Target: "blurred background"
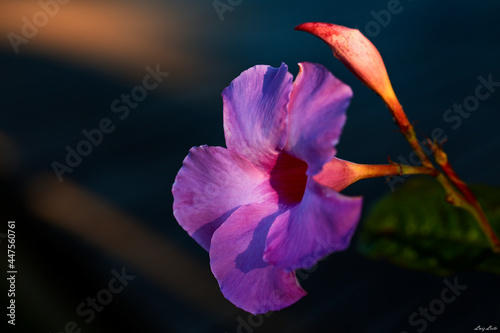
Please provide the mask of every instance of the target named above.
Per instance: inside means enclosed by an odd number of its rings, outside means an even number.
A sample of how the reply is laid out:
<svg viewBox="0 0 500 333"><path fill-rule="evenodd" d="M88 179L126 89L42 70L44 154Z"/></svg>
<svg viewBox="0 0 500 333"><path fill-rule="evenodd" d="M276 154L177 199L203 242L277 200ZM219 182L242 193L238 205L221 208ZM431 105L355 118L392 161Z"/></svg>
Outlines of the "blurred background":
<svg viewBox="0 0 500 333"><path fill-rule="evenodd" d="M172 215L171 185L190 147L201 145L224 146L221 91L242 71L257 64L279 65L284 61L295 76L300 61L320 62L353 88L354 95L337 156L359 163L386 163L387 156L408 158L411 149L396 129L383 103L348 72L321 40L293 28L307 21L329 22L358 28L376 44L383 56L394 87L411 121L417 121L416 129L430 136L434 128L441 128L449 139L445 147L457 172L468 182L500 186L498 169L500 140L498 133L500 94L498 86L474 111L447 121L443 116L446 110L474 95L481 76L500 83L500 2L488 0L468 1L393 0L387 1L264 1L160 0L132 1L30 0L18 1L0 0L0 240L2 276L7 275L7 221L16 220L16 327L7 327L12 332L119 332L415 332L424 326L409 324L409 316L442 295L443 277L396 267L384 261L370 261L359 254L354 246L319 263L314 272L301 272L301 284L309 294L293 306L265 316L251 317L224 299L210 270L208 254L182 230ZM421 332L471 332L478 326L500 326L500 277L492 274L471 271L447 278L469 287ZM391 191L383 178L358 183L344 192L365 197L365 213L376 199ZM100 127L109 133L94 134L95 145L87 146L80 142ZM157 84L142 90L144 77L155 71ZM3 310L8 302L5 276L2 280ZM66 156L73 150L83 152L81 159ZM93 298L101 299L102 306L87 303ZM124 287L118 291L117 275L122 277Z"/></svg>

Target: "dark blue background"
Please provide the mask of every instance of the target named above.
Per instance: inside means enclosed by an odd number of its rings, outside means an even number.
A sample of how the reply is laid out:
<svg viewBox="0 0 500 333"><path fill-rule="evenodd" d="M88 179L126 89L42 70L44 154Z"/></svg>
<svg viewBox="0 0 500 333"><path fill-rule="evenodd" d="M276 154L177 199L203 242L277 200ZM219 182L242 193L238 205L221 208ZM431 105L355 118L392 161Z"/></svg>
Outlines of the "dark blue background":
<svg viewBox="0 0 500 333"><path fill-rule="evenodd" d="M9 218L18 221L18 311L17 332L60 332L67 321L76 320L84 332L239 332L385 332L418 331L407 322L410 315L439 297L444 286L442 277L402 269L383 262L372 262L357 253L355 246L344 252L332 255L301 283L309 294L295 305L267 317L253 318L253 327L242 328L239 318L248 323L248 313L237 310L219 295L215 279L210 274L207 254L179 227L172 215L170 190L175 176L190 147L203 144L223 146L221 91L242 71L257 64L268 64L277 67L285 61L295 77L300 61L320 62L353 88L354 95L338 151L338 157L360 163L386 163L388 154L396 162L401 154L407 160L411 149L396 129L383 103L348 72L320 39L292 29L302 22L321 21L356 27L366 33L381 52L396 92L411 121L417 121L417 132L430 135L434 128L442 128L448 137L445 148L456 171L467 181L499 186L498 159L500 140L498 135L500 90L494 92L455 130L442 118L445 111L474 93L480 75L500 82L500 3L496 1L458 1L402 0L400 11L376 34L365 29L376 22L372 13L387 9L388 1L243 1L220 20L211 1L164 1L177 9L177 20L184 23L175 34L178 42L168 47L182 49L202 60L192 67L179 66L174 62L161 63L162 69L171 73L164 83L122 121L110 109L111 102L141 82L143 73L125 77L78 62L64 61L48 53L33 51L14 53L3 36L0 52L0 130L12 143L17 161L14 171L1 177L3 226ZM44 173L55 180L51 165L53 161L64 162L66 144L75 147L82 138L81 130L95 128L103 116L112 119L116 127L65 180L111 204L178 251L168 260L134 248L137 257L151 260L151 266L187 282L195 291L199 285L210 287L196 292L194 298L182 297L189 292L159 281L123 257L58 224L54 224L32 207L30 196L34 180ZM476 326L500 325L500 278L489 273L460 273L457 280L468 287L424 332L472 332ZM75 312L76 305L106 286L112 275L110 271L123 267L137 277L88 325ZM379 197L390 191L383 178L361 182L348 189L347 193L365 196L365 211ZM186 255L204 276L194 276L177 254ZM110 249L121 233L108 233ZM151 62L139 64L138 68L157 65Z"/></svg>

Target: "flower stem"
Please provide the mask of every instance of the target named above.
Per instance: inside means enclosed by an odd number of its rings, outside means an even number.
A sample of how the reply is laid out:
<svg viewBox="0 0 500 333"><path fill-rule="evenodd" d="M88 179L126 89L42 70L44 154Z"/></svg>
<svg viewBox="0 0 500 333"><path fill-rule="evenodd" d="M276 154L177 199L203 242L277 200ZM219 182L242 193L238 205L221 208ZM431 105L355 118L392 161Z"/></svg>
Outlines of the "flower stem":
<svg viewBox="0 0 500 333"><path fill-rule="evenodd" d="M416 175L418 174L435 176L438 170L424 166L415 166L393 163L385 165L371 165L359 164L335 158L324 165L321 172L313 176L314 180L320 184L338 191L345 189L348 186L360 180L370 178L403 175Z"/></svg>
<svg viewBox="0 0 500 333"><path fill-rule="evenodd" d="M401 132L409 143L419 158L423 165L427 167L434 168L433 164L423 150L416 136L413 126L409 121L399 101L393 92L385 96L381 96L392 115L395 122L400 129Z"/></svg>
<svg viewBox="0 0 500 333"><path fill-rule="evenodd" d="M449 163L447 156L441 147L431 142L432 149L436 163L440 166L442 172L435 168L433 164L423 150L417 139L413 126L408 120L405 113L396 96L392 94L382 98L391 112L396 123L407 140L422 162L423 166L435 170L434 175L444 188L447 194L446 200L453 205L466 209L476 220L487 237L491 245L494 252L500 254L500 241L491 226L480 204L473 193L466 184L458 176Z"/></svg>
<svg viewBox="0 0 500 333"><path fill-rule="evenodd" d="M385 165L370 165L358 164L352 163L351 168L356 171L357 176L357 180L365 179L369 178L382 177L401 175L416 175L420 174L427 175L435 175L436 170L434 168L430 168L423 166L417 166L405 165L394 163L389 164Z"/></svg>
<svg viewBox="0 0 500 333"><path fill-rule="evenodd" d="M471 213L478 222L481 228L487 237L492 246L494 252L500 254L500 241L491 226L479 202L476 197L466 184L466 183L461 180L451 166L448 160L447 155L441 148L434 144L433 145L434 154L436 162L441 168L455 188L458 188L463 196L459 198L454 198L452 203L465 209Z"/></svg>

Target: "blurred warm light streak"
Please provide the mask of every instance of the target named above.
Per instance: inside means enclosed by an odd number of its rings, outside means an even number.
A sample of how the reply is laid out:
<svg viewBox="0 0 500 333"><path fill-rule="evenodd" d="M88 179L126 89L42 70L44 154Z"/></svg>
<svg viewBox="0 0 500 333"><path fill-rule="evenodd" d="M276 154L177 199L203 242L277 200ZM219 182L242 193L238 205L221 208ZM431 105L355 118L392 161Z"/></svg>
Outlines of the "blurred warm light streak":
<svg viewBox="0 0 500 333"><path fill-rule="evenodd" d="M165 237L146 229L140 221L130 217L99 198L93 195L67 180L60 184L53 175L39 176L29 187L28 202L30 208L35 214L43 219L84 239L103 251L131 265L129 272L133 274L134 270L148 276L187 304L221 319L236 315L236 308L223 298L216 281L207 268L206 263L201 263L177 247Z"/></svg>
<svg viewBox="0 0 500 333"><path fill-rule="evenodd" d="M38 33L25 44L19 44L19 54L40 53L68 61L74 61L104 70L130 75L137 79L143 76L145 66L160 64L165 71L177 70L183 74L176 79L184 79L194 73L195 69L203 67L201 59L188 49L191 30L186 22L182 20L182 10L163 3L148 1L94 1L72 0L65 4L59 4L59 12L49 19L47 24L38 28ZM26 17L32 24L34 14L42 10L37 0L26 0L20 1L0 0L0 33L5 37L0 40L0 47L14 54L15 52L7 36L11 32L21 36L24 24L22 18Z"/></svg>

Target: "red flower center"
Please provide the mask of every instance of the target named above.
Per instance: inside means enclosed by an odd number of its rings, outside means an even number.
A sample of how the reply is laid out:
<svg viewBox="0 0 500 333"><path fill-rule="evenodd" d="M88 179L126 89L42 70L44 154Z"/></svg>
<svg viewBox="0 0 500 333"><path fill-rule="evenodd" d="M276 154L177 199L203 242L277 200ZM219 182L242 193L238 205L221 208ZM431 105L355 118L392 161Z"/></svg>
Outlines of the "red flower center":
<svg viewBox="0 0 500 333"><path fill-rule="evenodd" d="M279 199L279 204L292 205L300 202L301 201L305 191L307 180L306 172L308 167L307 163L301 160L291 156L286 153L282 152L278 156L276 163L270 174L270 183L273 189L278 193Z"/></svg>

